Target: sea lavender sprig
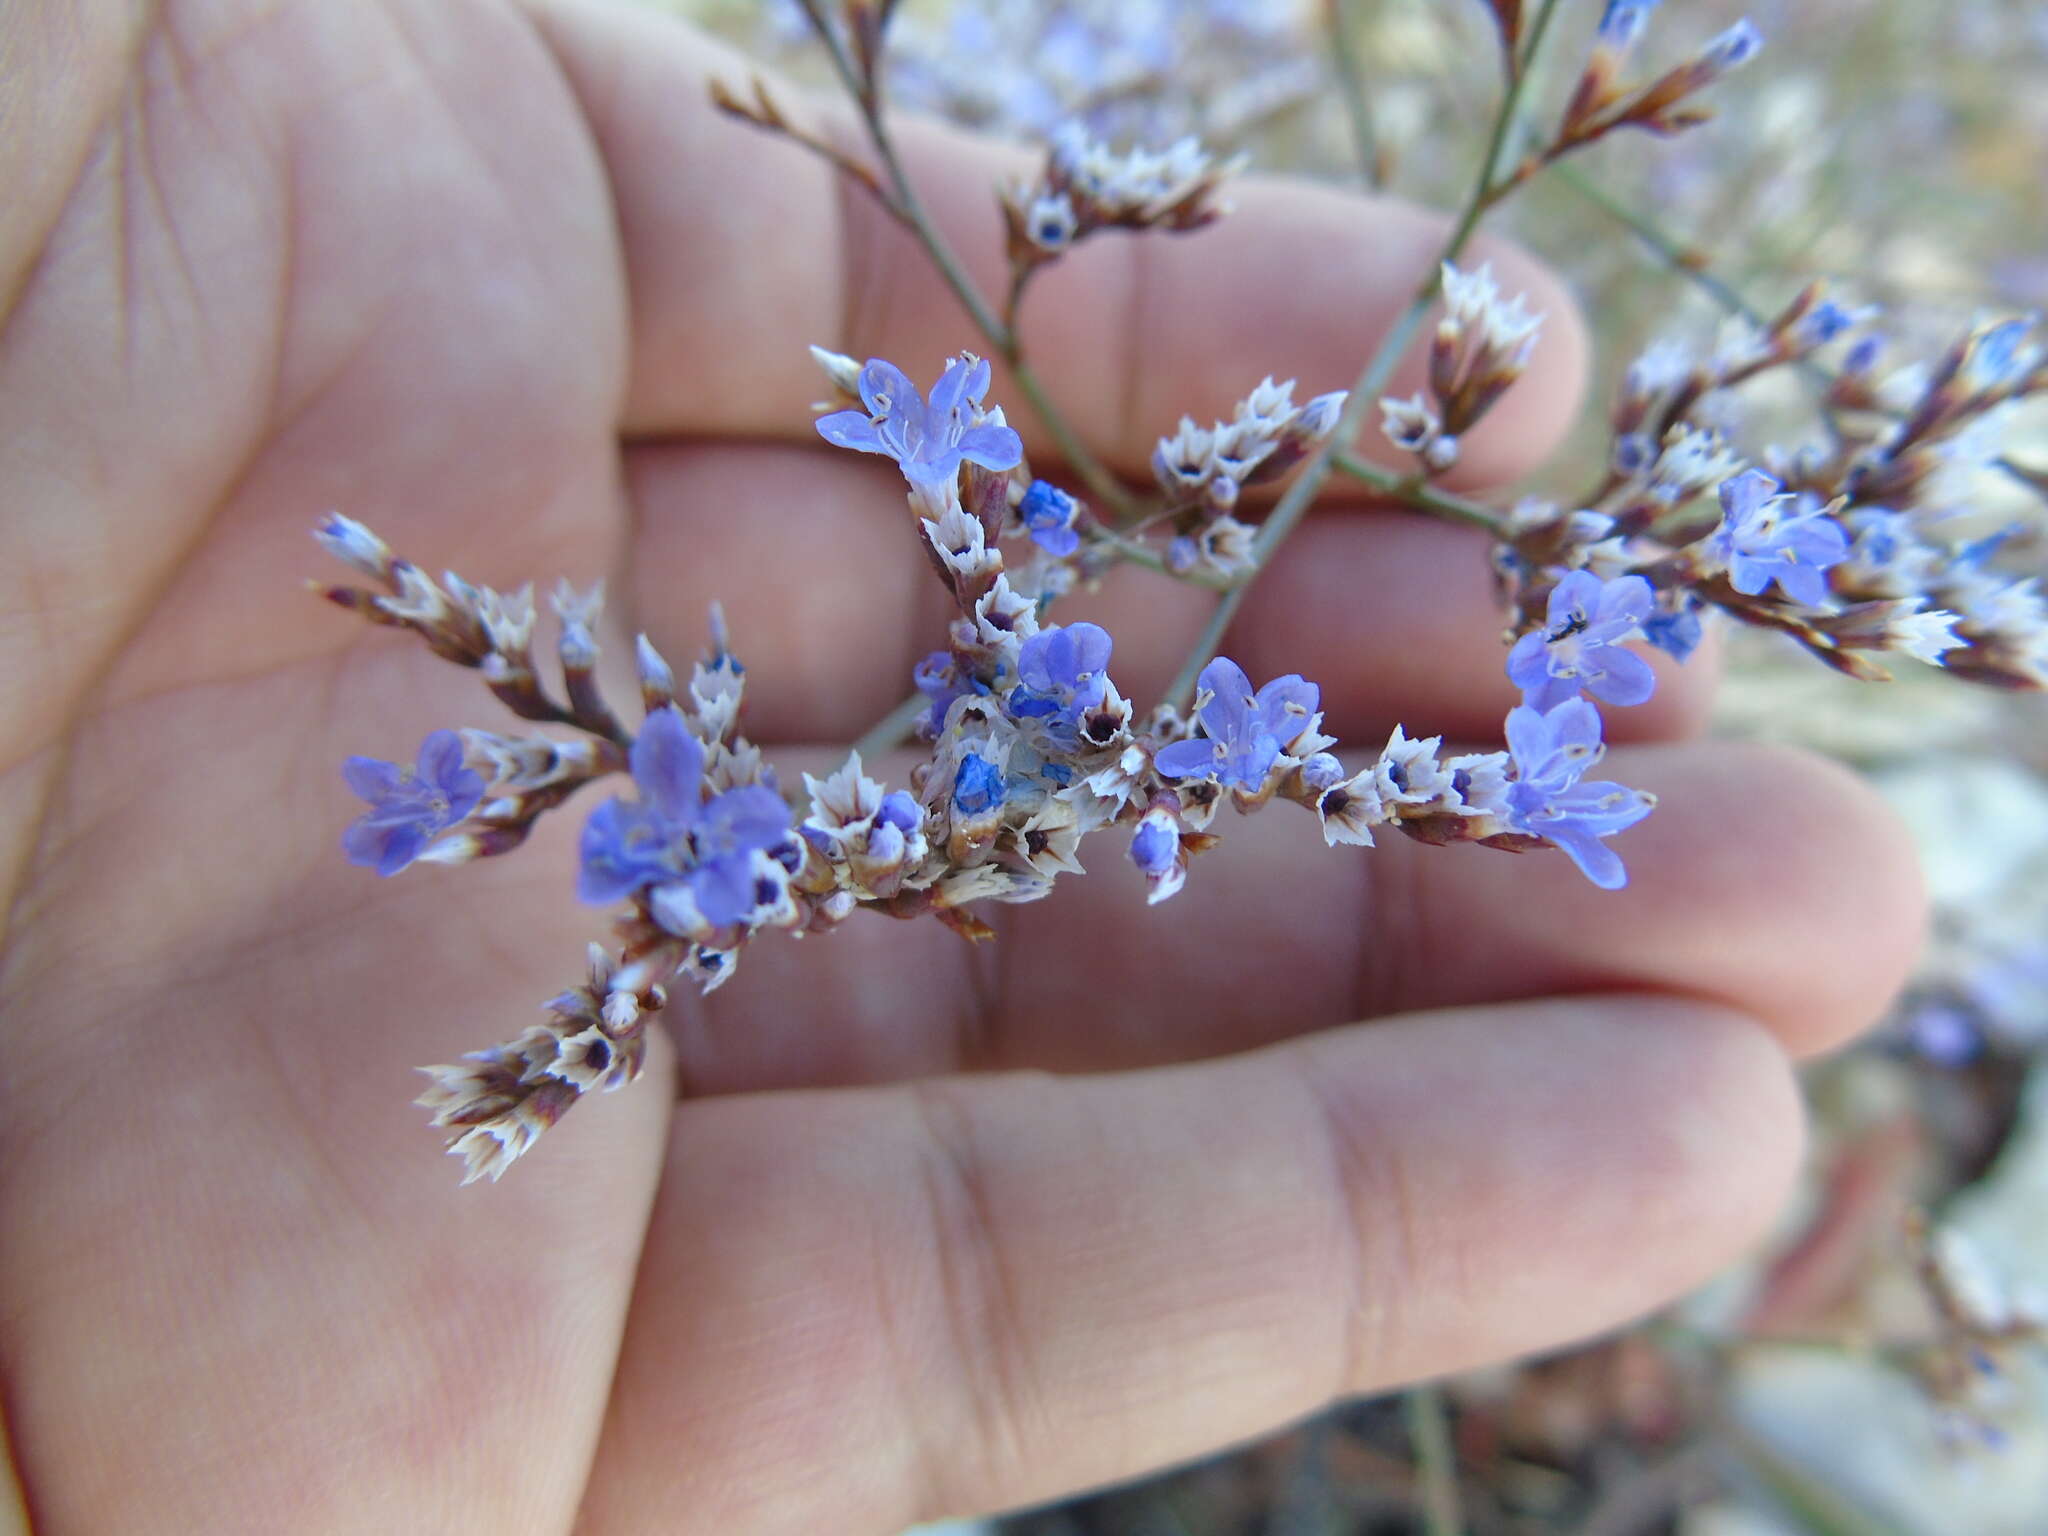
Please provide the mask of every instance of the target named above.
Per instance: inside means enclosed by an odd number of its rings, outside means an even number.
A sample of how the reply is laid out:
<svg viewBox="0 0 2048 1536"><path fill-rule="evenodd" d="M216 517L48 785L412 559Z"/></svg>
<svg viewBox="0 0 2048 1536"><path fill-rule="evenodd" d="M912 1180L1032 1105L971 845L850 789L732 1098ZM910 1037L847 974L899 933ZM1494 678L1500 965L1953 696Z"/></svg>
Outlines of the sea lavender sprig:
<svg viewBox="0 0 2048 1536"><path fill-rule="evenodd" d="M1830 664L1860 677L1886 676L1857 653L1891 650L1995 686L2038 688L2048 684L2048 617L2033 581L1987 570L1989 551L1970 545L1946 551L1915 530L1925 510L1915 505L1954 458L1973 459L2048 494L2048 478L2033 475L1991 446L1980 446L2004 405L2048 388L2048 360L2024 344L2028 321L1999 320L1974 328L1932 366L1902 409L1887 402L1873 378L1883 338L1866 334L1834 369L1816 362L1813 351L1870 315L1814 301L1810 289L1797 327L1775 327L1805 343L1795 361L1823 389L1822 410L1835 452L1792 456L1800 491L1815 504L1838 501L1843 524L1856 539L1853 557L1834 566L1829 577L1840 607L1826 618L1792 626L1792 632ZM1566 166L1564 179L1636 233L1670 270L1694 283L1760 338L1775 328L1741 293L1714 275L1704 257L1669 238L1650 218ZM1615 467L1642 460L1647 439L1627 433L1630 423L1618 416ZM1690 382L1693 400L1726 382L1697 376ZM1683 361L1645 371L1676 379L1693 365ZM1844 424L1854 414L1873 424L1860 432ZM1956 448L1974 439L1980 444L1963 455ZM1664 355L1686 356L1666 345Z"/></svg>
<svg viewBox="0 0 2048 1536"><path fill-rule="evenodd" d="M464 1183L498 1178L588 1091L614 1091L637 1078L644 1065L649 1021L667 1000L654 975L674 971L678 946L666 938L640 935L628 943L627 959L592 943L585 980L546 1003L547 1019L508 1043L467 1054L457 1063L422 1069L431 1085L415 1102L430 1111L432 1125L451 1132L447 1150L464 1161Z"/></svg>
<svg viewBox="0 0 2048 1536"><path fill-rule="evenodd" d="M444 572L439 584L417 565L398 557L362 523L334 512L316 529L316 538L331 555L385 589L381 592L350 586L315 584L315 590L328 600L377 624L406 628L419 635L438 656L478 670L493 693L522 719L577 727L624 745L623 730L599 698L590 677L597 652L593 626L604 602L601 586L582 599L569 599L577 622L564 625L562 664L570 702L556 702L537 677L532 642L536 615L530 585L508 594L470 584L452 572Z"/></svg>
<svg viewBox="0 0 2048 1536"><path fill-rule="evenodd" d="M594 951L587 980L547 1004L548 1023L431 1075L427 1103L472 1177L497 1176L591 1087L617 1088L640 1069L648 1021L677 977L722 986L757 936L828 931L863 908L902 920L929 916L971 939L995 935L984 905L1036 900L1081 866L1084 839L1114 826L1153 903L1181 890L1226 801L1243 814L1286 801L1314 812L1327 843L1369 846L1383 827L1424 843L1561 849L1594 885L1617 889L1627 874L1609 840L1652 812L1653 796L1589 775L1606 751L1598 706L1642 703L1656 681L1634 644L1689 651L1706 605L1791 634L1837 665L1864 674L1868 652L1967 656L2009 680L2041 671L2041 603L2029 586L1988 575L1989 547L1937 557L1873 498L1915 493L1977 420L2048 378L2011 324L1979 328L1959 344L1887 429L1836 431L1831 450L1756 469L1706 410L1710 399L1811 355L1866 318L1810 288L1764 325L1733 331L1703 360L1670 348L1632 369L1617 410L1611 472L1590 507L1489 509L1426 484L1526 366L1540 318L1456 261L1484 214L1550 160L1614 126L1685 127L1705 68L1696 61L1633 93L1611 84L1649 6L1610 5L1594 55L1611 77L1575 128L1522 157L1518 113L1556 0L1496 7L1508 78L1481 171L1446 247L1352 390L1293 405L1292 385L1266 380L1210 430L1187 419L1154 455L1158 500L1139 503L1111 483L1107 524L1056 482L1033 476L991 390L990 365L968 352L947 361L927 395L894 363L813 350L844 406L817 423L828 442L893 460L903 476L918 553L946 588L955 614L915 674L915 701L862 743L871 752L914 728L926 749L899 790L868 776L858 749L792 806L760 752L737 733L745 677L715 616L711 649L684 689L644 636L635 647L644 718L636 734L604 700L594 673L602 593L556 592L563 704L538 677L531 589L502 595L446 575L437 585L348 519L330 519L321 542L384 590L330 589L329 597L375 622L412 629L443 657L477 669L515 714L585 733L577 742L438 730L409 767L355 758L347 777L370 808L346 836L351 856L383 873L504 851L586 781L629 769L633 787L592 810L579 847L578 894L613 912L617 948ZM1321 690L1297 673L1257 685L1215 647L1247 583L1339 464L1422 509L1488 526L1515 639L1505 665L1524 696L1503 722L1506 750L1455 755L1398 727L1372 761L1348 768L1322 729ZM1070 134L1057 140L1038 184L1012 198L1010 232L1029 273L1096 229L1191 229L1217 216L1220 169L1193 147L1120 157ZM1061 594L1125 558L1231 585L1177 685L1143 714L1111 682L1112 631L1050 618ZM1014 308L994 316L925 216L887 136L878 69L888 6L851 5L844 25L806 4L867 123L880 171L834 159L918 236L1029 396ZM1341 448L1441 295L1427 400L1380 402L1420 465L1394 481ZM1297 476L1261 526L1237 519L1243 487ZM759 87L748 120L807 142ZM1106 472L1082 453L1070 465L1097 492ZM1863 405L1848 367L1833 406ZM1960 592L1955 610L1925 606L1944 583Z"/></svg>
<svg viewBox="0 0 2048 1536"><path fill-rule="evenodd" d="M1563 574L1592 565L1608 576L1638 570L1655 585L1655 604L1643 627L1651 642L1681 658L1697 646L1708 607L1791 634L1828 663L1859 678L1887 676L1870 655L1891 651L2011 686L2037 686L2043 665L2039 602L2030 583L1985 577L1967 562L1950 575L1870 591L1824 571L1849 569L1840 558L1858 498L1932 477L1946 442L1967 437L1988 410L2040 387L2041 357L2021 348L2019 328L2007 322L1984 327L1951 350L1896 428L1860 441L1842 429L1832 411L1868 403L1853 385L1836 384L1827 421L1840 452L1832 480L1807 465L1798 503L1754 497L1706 518L1690 510L1697 496L1734 487L1749 461L1714 425L1690 419L1707 402L1783 366L1853 381L1867 371L1871 346L1859 345L1840 377L1816 366L1815 351L1868 322L1874 311L1846 307L1812 284L1772 317L1748 314L1708 353L1664 345L1630 370L1614 418L1616 443L1607 480L1580 513L1525 507L1512 518L1427 488L1427 478L1456 460L1456 433L1445 429L1444 392L1380 401L1389 439L1418 460L1417 475L1398 478L1345 454L1339 466L1417 509L1504 529L1495 559L1525 644ZM1635 97L1612 86L1653 5L1619 0L1607 7L1576 108L1583 119L1546 151L1520 162L1511 181L1612 127L1671 106L1753 52L1754 37L1739 28L1705 51L1713 67L1681 69ZM1602 103L1615 108L1603 126L1584 116ZM1225 602L1211 628L1218 639L1235 603ZM1782 577L1748 555L1753 547L1783 569ZM1926 569L1948 572L1948 562L1929 555ZM1511 34L1520 15L1496 16Z"/></svg>
<svg viewBox="0 0 2048 1536"><path fill-rule="evenodd" d="M1944 481L1956 467L1993 463L2002 408L2048 385L2048 371L2026 347L2024 323L2000 320L1974 328L1951 346L1892 414L1863 382L1877 349L1858 341L1829 385L1827 404L1841 414L1824 443L1761 452L1775 474L1752 471L1717 481L1723 505L1718 517L1681 509L1684 496L1643 497L1622 473L1610 501L1619 533L1654 531L1655 539L1636 538L1631 558L1668 595L1690 586L1690 596L1744 620L1786 631L1829 664L1854 676L1879 679L1888 675L1869 655L1888 651L1943 665L1961 676L2011 687L2040 688L2048 677L2048 628L2032 581L1999 574L1992 562L1997 545L1953 544L1942 537ZM1817 346L1848 330L1860 316L1824 302L1808 306L1796 326ZM1741 456L1714 432L1675 422L1665 458L1698 441L1714 443L1716 474ZM1672 378L1691 365L1630 370ZM1745 560L1753 544L1764 560ZM1658 544L1677 553L1660 559Z"/></svg>
<svg viewBox="0 0 2048 1536"><path fill-rule="evenodd" d="M773 776L757 749L736 733L745 679L714 610L711 651L680 690L673 670L643 635L635 647L646 724L633 736L603 698L594 678L600 593L558 592L559 656L571 705L556 706L533 669L531 602L511 603L450 573L433 584L359 523L333 516L316 531L322 547L393 593L321 588L323 594L376 623L410 629L447 660L480 669L513 713L581 730L584 738L563 741L474 730L432 732L411 769L369 758L349 759L346 780L371 805L343 838L347 856L387 877L418 863L453 864L509 851L584 784L630 767L638 794L598 805L583 831L577 885L584 900L628 909L617 918L618 952L593 949L589 981L548 1003L549 1019L509 1043L427 1071L435 1084L421 1101L453 1135L449 1149L465 1159L466 1180L498 1176L588 1089L619 1087L641 1068L646 1016L664 1005L666 983L683 974L708 989L730 977L743 944L764 928L833 921L791 885L805 858Z"/></svg>
<svg viewBox="0 0 2048 1536"><path fill-rule="evenodd" d="M631 732L594 683L598 594L562 589L555 605L568 705L553 722L582 732L574 741L444 729L428 735L412 768L357 757L345 776L370 807L343 839L350 858L383 874L506 851L585 782L626 769L632 784L589 811L579 845L574 894L612 914L615 946L593 950L587 979L546 1004L546 1022L452 1065L429 1068L428 1106L470 1179L499 1176L589 1090L618 1088L641 1069L649 1020L679 977L708 990L729 981L749 945L767 932L822 933L864 908L899 919L929 916L970 939L995 935L979 907L1040 899L1060 876L1082 873L1081 845L1092 832L1119 825L1152 902L1178 891L1226 799L1244 814L1284 800L1314 811L1329 842L1370 845L1374 827L1392 826L1423 842L1562 847L1600 885L1620 884L1620 863L1601 841L1649 811L1649 797L1582 779L1598 752L1599 718L1583 699L1510 717L1510 751L1440 759L1440 741L1394 734L1374 762L1350 774L1332 753L1315 684L1291 674L1256 688L1227 657L1210 663L1192 718L1162 704L1141 720L1111 678L1115 640L1101 625L1050 623L1043 580L1059 561L1033 541L1027 566L1011 571L1000 540L1021 448L985 400L986 364L957 357L928 397L880 359L861 371L866 414L820 424L828 440L896 461L917 542L956 609L943 646L918 666L926 754L895 791L869 776L857 751L833 774L804 777L808 805L794 809L762 754L738 732L747 677L714 610L709 649L684 685L644 635L634 647L643 718ZM502 678L498 655L520 664L521 686L498 691L516 711L547 695L531 663L531 605L508 621L492 596L450 574L426 596L411 567L359 524L328 522L319 540L354 568L398 590L389 608L360 593L345 605L375 621L409 628L449 659ZM1623 671L1588 641L1554 674L1598 685ZM1596 598L1603 646L1624 638L1607 611L1628 606ZM1264 419L1287 421L1286 392L1266 385Z"/></svg>
<svg viewBox="0 0 2048 1536"><path fill-rule="evenodd" d="M1560 576L1577 569L1640 573L1656 589L1656 606L1644 628L1652 643L1682 659L1697 645L1708 609L1786 633L1836 669L1863 680L1884 680L1886 653L1946 667L1961 676L2009 687L2039 688L2048 676L2048 627L2034 582L1996 572L1993 546L1942 546L1929 523L1942 509L1918 505L1954 461L1990 463L1996 448L1979 442L1997 409L2040 388L2041 361L2022 346L2023 329L2004 320L1978 327L1949 350L1902 410L1871 429L1838 425L1824 448L1761 451L1789 480L1753 469L1737 444L1690 413L1776 367L1816 368L1812 355L1870 318L1809 288L1766 323L1731 332L1708 354L1671 341L1658 342L1627 369L1611 423L1616 436L1608 476L1587 507L1574 512L1527 501L1506 515L1344 456L1340 466L1399 501L1499 530L1495 563L1522 636L1544 624L1544 608ZM1859 341L1830 386L1831 403L1844 410L1872 408L1868 392L1842 386L1868 369L1872 348ZM1879 484L1903 488L1896 507L1877 501ZM1661 447L1642 428L1668 422ZM1888 467L1885 480L1868 473L1872 464ZM1710 492L1722 505L1701 509Z"/></svg>
<svg viewBox="0 0 2048 1536"><path fill-rule="evenodd" d="M1767 316L1733 285L1714 271L1710 257L1697 247L1675 238L1648 214L1572 164L1555 167L1558 179L1635 234L1642 244L1666 270L1695 286L1728 314L1762 330L1770 323ZM1823 390L1823 418L1832 433L1844 442L1851 436L1841 427L1840 412L1855 411L1898 418L1879 398L1871 376L1883 348L1883 337L1870 333L1849 351L1838 369L1822 365L1811 354L1800 360L1801 372ZM2048 498L2048 474L2001 455L1987 459L1988 466ZM2010 397L2019 399L2044 387L2041 378L2017 378ZM1973 419L1966 414L1964 431Z"/></svg>
<svg viewBox="0 0 2048 1536"><path fill-rule="evenodd" d="M933 762L911 774L927 805L927 826L954 867L939 877L906 879L891 902L897 916L930 910L971 938L994 931L961 909L969 900L1035 900L1057 874L1079 866L1073 854L1083 836L1102 825L1137 819L1128 851L1156 902L1178 891L1226 792L1240 811L1255 811L1278 796L1316 808L1328 841L1370 844L1372 826L1390 824L1427 843L1470 841L1519 850L1548 842L1569 852L1598 884L1621 884L1620 863L1599 841L1648 814L1652 799L1609 785L1580 788L1582 769L1598 756L1599 717L1568 688L1546 684L1543 698L1581 702L1577 714L1524 710L1535 719L1575 722L1577 750L1484 754L1438 763L1436 740L1412 741L1398 730L1375 765L1347 778L1322 731L1316 686L1293 674L1255 690L1234 662L1218 657L1205 668L1191 721L1165 705L1135 732L1130 707L1109 680L1113 638L1097 625L1050 626L1014 585L982 518L967 514L976 466L932 478L900 453L925 545L959 612L948 650L931 654L918 667L925 734L934 741ZM1557 674L1584 678L1616 701L1648 696L1626 667L1637 659L1579 647ZM1241 417L1274 416L1286 393L1268 382ZM1611 649L1640 626L1606 618L1596 639ZM841 445L873 452L866 436ZM820 426L828 440L842 435L836 424ZM898 372L877 363L875 377Z"/></svg>

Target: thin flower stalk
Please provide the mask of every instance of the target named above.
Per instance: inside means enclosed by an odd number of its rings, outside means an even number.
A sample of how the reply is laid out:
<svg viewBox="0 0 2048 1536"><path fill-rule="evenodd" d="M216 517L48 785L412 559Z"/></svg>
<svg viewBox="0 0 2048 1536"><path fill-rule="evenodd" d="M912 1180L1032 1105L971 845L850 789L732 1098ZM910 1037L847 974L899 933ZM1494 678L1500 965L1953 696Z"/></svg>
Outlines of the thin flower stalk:
<svg viewBox="0 0 2048 1536"><path fill-rule="evenodd" d="M1312 457L1262 524L1254 543L1255 571L1263 567L1305 515L1330 472L1336 452L1354 440L1367 413L1377 401L1442 290L1444 264L1458 259L1486 213L1517 184L1502 179L1531 70L1557 9L1556 0L1545 0L1528 27L1523 67L1514 74L1502 97L1474 185L1439 255L1353 385L1343 414L1323 449ZM1215 653L1243 601L1249 582L1225 594L1218 602L1166 694L1171 702L1191 699L1196 676Z"/></svg>

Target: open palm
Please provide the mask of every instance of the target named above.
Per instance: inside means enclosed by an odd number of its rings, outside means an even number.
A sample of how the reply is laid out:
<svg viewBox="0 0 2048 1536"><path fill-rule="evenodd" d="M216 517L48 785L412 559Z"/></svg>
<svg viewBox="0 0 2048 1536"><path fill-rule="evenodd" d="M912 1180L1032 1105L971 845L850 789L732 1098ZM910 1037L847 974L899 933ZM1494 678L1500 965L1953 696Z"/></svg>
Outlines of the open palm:
<svg viewBox="0 0 2048 1536"><path fill-rule="evenodd" d="M1722 1260L1768 1218L1799 1144L1787 1060L1860 1026L1895 982L1919 920L1911 874L1885 821L1838 773L1790 756L1677 743L1700 712L1698 684L1668 676L1617 776L1663 792L1665 809L1623 841L1634 887L1597 893L1560 858L1398 846L1324 853L1306 816L1234 824L1176 902L1150 911L1126 869L1002 915L1002 940L973 950L935 925L871 921L799 946L768 938L715 1000L679 999L647 1080L579 1108L499 1185L461 1190L410 1100L413 1066L516 1035L577 971L600 917L570 900L573 811L507 859L379 882L339 858L345 754L403 757L435 725L501 722L477 681L311 601L312 524L333 507L478 582L607 575L626 622L687 659L718 596L750 669L749 732L793 766L818 762L891 706L943 617L888 466L827 450L809 433L810 340L896 359L921 379L972 337L904 240L798 153L717 118L702 86L733 62L664 17L590 4L169 2L152 8L0 2L0 162L0 554L0 840L11 882L0 990L0 1367L21 1507L43 1531L887 1531L921 1516L1021 1502L1195 1453L1353 1393L1580 1335L1649 1307ZM1252 185L1232 222L1187 241L1106 243L1042 284L1030 332L1061 401L1105 454L1131 468L1180 411L1216 411L1268 370L1339 388L1435 247L1430 217L1302 189ZM1484 739L1509 701L1479 552L1453 530L1355 507L1311 521L1258 592L1230 646L1256 678L1298 668L1319 679L1340 736L1410 729ZM1504 478L1545 451L1575 407L1584 350L1553 284L1508 251L1495 253L1555 311L1537 371L1471 452L1476 477ZM1119 683L1142 702L1180 660L1206 600L1148 577L1073 606L1116 629ZM995 150L929 129L913 156L963 247L993 253Z"/></svg>

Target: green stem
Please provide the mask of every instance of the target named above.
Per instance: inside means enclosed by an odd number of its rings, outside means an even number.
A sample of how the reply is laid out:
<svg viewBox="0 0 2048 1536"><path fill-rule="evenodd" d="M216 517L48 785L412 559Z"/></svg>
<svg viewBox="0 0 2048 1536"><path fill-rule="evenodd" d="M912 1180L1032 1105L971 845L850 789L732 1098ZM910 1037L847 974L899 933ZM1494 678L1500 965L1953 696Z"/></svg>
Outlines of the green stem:
<svg viewBox="0 0 2048 1536"><path fill-rule="evenodd" d="M1370 106L1364 91L1364 69L1352 42L1357 0L1331 0L1329 23L1330 45L1340 90L1344 103L1362 176L1368 188L1377 192L1383 185L1379 148Z"/></svg>
<svg viewBox="0 0 2048 1536"><path fill-rule="evenodd" d="M1708 269L1704 252L1680 243L1652 221L1575 164L1559 164L1553 167L1555 178L1631 231L1660 257L1667 266L1698 286L1726 310L1762 327L1770 319L1735 288Z"/></svg>
<svg viewBox="0 0 2048 1536"><path fill-rule="evenodd" d="M1139 541L1104 527L1097 534L1099 541L1114 550L1119 560L1165 575L1189 585L1203 587L1217 591L1227 591L1232 584L1228 578L1195 571L1183 573L1172 570L1158 552Z"/></svg>
<svg viewBox="0 0 2048 1536"><path fill-rule="evenodd" d="M907 738L921 716L929 711L932 702L922 692L915 692L895 707L857 740L850 749L862 757L865 764L900 745Z"/></svg>
<svg viewBox="0 0 2048 1536"><path fill-rule="evenodd" d="M1403 1413L1417 1470L1418 1487L1427 1536L1461 1536L1464 1526L1458 1489L1455 1452L1450 1436L1448 1420L1440 1390L1428 1386L1411 1389L1403 1395Z"/></svg>
<svg viewBox="0 0 2048 1536"><path fill-rule="evenodd" d="M1372 487L1387 498L1417 510L1476 527L1495 535L1503 531L1504 519L1500 513L1479 503L1437 489L1363 459L1348 451L1338 453L1333 461L1339 471Z"/></svg>
<svg viewBox="0 0 2048 1536"><path fill-rule="evenodd" d="M1302 519L1330 473L1336 454L1354 438L1367 412L1373 407L1441 291L1443 263L1456 261L1486 212L1521 181L1507 171L1520 105L1533 74L1533 64L1557 8L1557 0L1544 0L1531 25L1521 67L1504 91L1475 184L1441 252L1426 272L1409 302L1355 382L1337 426L1318 452L1310 457L1252 541L1256 563L1253 575L1224 595L1165 697L1178 706L1192 699L1197 676L1213 656L1257 573Z"/></svg>
<svg viewBox="0 0 2048 1536"><path fill-rule="evenodd" d="M884 118L877 93L869 90L838 32L816 0L801 0L814 30L825 45L837 76L858 110L889 184L892 213L919 239L931 261L991 347L1007 356L1013 340L928 214L898 155Z"/></svg>
<svg viewBox="0 0 2048 1536"><path fill-rule="evenodd" d="M1021 349L1014 344L1002 353L1016 383L1055 442L1064 461L1075 471L1090 491L1120 522L1134 518L1139 510L1133 498L1083 442L1052 403L1050 396L1022 355Z"/></svg>
<svg viewBox="0 0 2048 1536"><path fill-rule="evenodd" d="M870 112L863 108L864 119L902 219L921 243L931 261L991 347L1007 359L1015 349L1015 339L995 313L929 215L903 165L879 110Z"/></svg>

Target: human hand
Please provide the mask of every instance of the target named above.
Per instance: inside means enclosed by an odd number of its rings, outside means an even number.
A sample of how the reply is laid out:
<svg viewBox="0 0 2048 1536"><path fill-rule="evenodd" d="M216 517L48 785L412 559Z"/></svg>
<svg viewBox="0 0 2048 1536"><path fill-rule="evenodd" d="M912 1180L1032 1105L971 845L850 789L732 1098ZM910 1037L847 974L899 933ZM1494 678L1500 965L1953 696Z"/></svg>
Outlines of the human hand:
<svg viewBox="0 0 2048 1536"><path fill-rule="evenodd" d="M480 581L608 574L627 619L686 657L720 596L749 669L749 734L795 766L801 743L844 742L896 701L945 604L909 543L897 476L815 440L808 341L927 368L972 338L907 241L805 158L716 117L702 87L738 64L665 18L605 5L165 3L138 21L118 4L6 9L0 228L0 581L6 581L0 825L10 872L0 1113L0 1366L22 1503L41 1531L887 1531L928 1515L1012 1505L1188 1456L1354 1394L1581 1336L1647 1309L1720 1265L1769 1220L1800 1145L1790 1061L1867 1022L1903 972L1919 919L1910 860L1867 794L1811 758L1696 741L1701 676L1671 671L1652 704L1614 715L1619 777L1665 796L1628 842L1629 892L1596 892L1561 858L1408 845L1326 854L1303 818L1243 823L1168 908L1144 908L1135 875L1067 884L975 949L935 926L867 921L805 945L763 944L714 999L677 999L648 1083L580 1106L503 1184L460 1190L410 1104L410 1068L513 1033L576 971L595 916L568 900L576 816L555 818L512 857L381 887L339 858L348 752L401 756L431 725L498 718L474 682L307 599L311 524L335 506ZM1178 413L1219 407L1267 371L1343 385L1440 241L1436 219L1402 207L1255 183L1231 221L1186 241L1103 241L1042 281L1028 333L1054 391L1100 450L1131 470ZM1311 667L1341 735L1409 724L1481 740L1510 704L1479 546L1457 529L1353 506L1307 524L1259 586L1230 645L1254 676ZM1553 283L1499 250L1552 314L1533 372L1468 444L1467 476L1505 480L1544 454L1575 410L1585 345ZM1171 673L1201 622L1205 595L1126 571L1083 617L1118 610L1118 680L1141 701ZM995 151L933 129L906 146L962 247L993 255Z"/></svg>

